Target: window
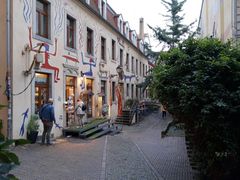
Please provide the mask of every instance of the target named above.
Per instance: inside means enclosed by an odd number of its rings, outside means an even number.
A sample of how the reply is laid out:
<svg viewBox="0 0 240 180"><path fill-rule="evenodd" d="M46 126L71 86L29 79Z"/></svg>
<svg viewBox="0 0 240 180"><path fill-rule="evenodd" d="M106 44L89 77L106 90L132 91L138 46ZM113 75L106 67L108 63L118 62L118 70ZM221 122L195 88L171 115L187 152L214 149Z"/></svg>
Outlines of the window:
<svg viewBox="0 0 240 180"><path fill-rule="evenodd" d="M87 28L87 52L89 55L93 55L93 30L89 28Z"/></svg>
<svg viewBox="0 0 240 180"><path fill-rule="evenodd" d="M120 20L119 31L122 32L122 20Z"/></svg>
<svg viewBox="0 0 240 180"><path fill-rule="evenodd" d="M134 98L134 84L132 84L131 87L131 97Z"/></svg>
<svg viewBox="0 0 240 180"><path fill-rule="evenodd" d="M131 68L132 73L134 73L134 57L132 55Z"/></svg>
<svg viewBox="0 0 240 180"><path fill-rule="evenodd" d="M112 60L115 60L115 49L116 43L113 39L112 41Z"/></svg>
<svg viewBox="0 0 240 180"><path fill-rule="evenodd" d="M115 94L115 90L116 86L115 88L115 82L112 82L112 93L111 91L112 95L112 101L115 101L116 99Z"/></svg>
<svg viewBox="0 0 240 180"><path fill-rule="evenodd" d="M49 30L50 20L49 16L50 12L50 4L47 2L43 0L37 0L36 3L36 34L45 38L49 38Z"/></svg>
<svg viewBox="0 0 240 180"><path fill-rule="evenodd" d="M106 61L106 39L103 37L101 37L101 59L105 61Z"/></svg>
<svg viewBox="0 0 240 180"><path fill-rule="evenodd" d="M142 67L143 71L143 76L145 76L145 67L144 63Z"/></svg>
<svg viewBox="0 0 240 180"><path fill-rule="evenodd" d="M129 94L129 84L127 84L127 90L126 95L128 98Z"/></svg>
<svg viewBox="0 0 240 180"><path fill-rule="evenodd" d="M107 104L106 95L106 81L101 80L101 92L103 96L102 97L102 105Z"/></svg>
<svg viewBox="0 0 240 180"><path fill-rule="evenodd" d="M76 30L76 20L68 15L67 16L67 47L73 48L73 49L75 48L75 44Z"/></svg>
<svg viewBox="0 0 240 180"><path fill-rule="evenodd" d="M142 76L142 63L140 61L140 76Z"/></svg>
<svg viewBox="0 0 240 180"><path fill-rule="evenodd" d="M129 71L129 54L127 52L126 57L126 70Z"/></svg>
<svg viewBox="0 0 240 180"><path fill-rule="evenodd" d="M49 90L50 92L49 83L49 74L40 73L36 73L35 76L35 113L38 113L40 109L40 108L43 104L47 103L47 102L49 98Z"/></svg>
<svg viewBox="0 0 240 180"><path fill-rule="evenodd" d="M136 87L135 91L136 89L136 99L138 99L138 88Z"/></svg>
<svg viewBox="0 0 240 180"><path fill-rule="evenodd" d="M122 68L123 64L123 51L124 50L120 49L120 65Z"/></svg>
<svg viewBox="0 0 240 180"><path fill-rule="evenodd" d="M136 58L136 73L138 76L138 60Z"/></svg>

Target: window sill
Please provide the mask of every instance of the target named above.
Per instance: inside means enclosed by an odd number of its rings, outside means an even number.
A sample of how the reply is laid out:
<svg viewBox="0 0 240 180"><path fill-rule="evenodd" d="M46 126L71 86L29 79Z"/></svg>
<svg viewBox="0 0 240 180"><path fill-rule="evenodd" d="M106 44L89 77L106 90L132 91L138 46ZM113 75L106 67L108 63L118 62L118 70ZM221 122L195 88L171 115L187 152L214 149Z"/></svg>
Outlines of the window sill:
<svg viewBox="0 0 240 180"><path fill-rule="evenodd" d="M65 49L68 51L72 52L73 53L77 53L77 49L66 46L65 45Z"/></svg>
<svg viewBox="0 0 240 180"><path fill-rule="evenodd" d="M47 43L52 45L53 44L52 40L38 35L37 34L33 34L33 39L34 39Z"/></svg>
<svg viewBox="0 0 240 180"><path fill-rule="evenodd" d="M113 59L112 59L111 58L111 62L115 63L116 65L117 61Z"/></svg>

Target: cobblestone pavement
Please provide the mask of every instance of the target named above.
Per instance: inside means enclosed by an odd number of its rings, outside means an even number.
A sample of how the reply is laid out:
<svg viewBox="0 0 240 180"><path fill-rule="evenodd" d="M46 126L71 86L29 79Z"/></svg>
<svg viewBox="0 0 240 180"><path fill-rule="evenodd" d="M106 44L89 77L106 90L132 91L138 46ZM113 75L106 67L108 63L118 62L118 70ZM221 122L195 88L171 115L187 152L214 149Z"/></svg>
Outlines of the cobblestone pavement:
<svg viewBox="0 0 240 180"><path fill-rule="evenodd" d="M161 131L165 130L168 124L172 120L168 113L167 119L161 119L160 112L154 113L144 118L144 120L134 126L129 127L125 127L125 131L124 135L129 137L134 142L137 147L138 145L140 152L141 150L148 161L150 162L154 169L157 173L158 177L162 177L163 179L170 180L188 180L197 179L196 172L194 172L190 166L185 143L185 137L167 137L161 138Z"/></svg>
<svg viewBox="0 0 240 180"><path fill-rule="evenodd" d="M193 179L193 173L189 164L186 152L184 137L171 137L161 138L160 133L167 125L170 119L160 120L158 112L147 117L139 123L132 126L123 126L123 132L114 136L108 135L95 140L83 140L76 138L69 138L59 139L51 146L42 146L38 144L34 144L16 147L13 151L20 157L21 165L10 172L14 174L21 180L98 180L152 180L158 179L175 180L187 180Z"/></svg>

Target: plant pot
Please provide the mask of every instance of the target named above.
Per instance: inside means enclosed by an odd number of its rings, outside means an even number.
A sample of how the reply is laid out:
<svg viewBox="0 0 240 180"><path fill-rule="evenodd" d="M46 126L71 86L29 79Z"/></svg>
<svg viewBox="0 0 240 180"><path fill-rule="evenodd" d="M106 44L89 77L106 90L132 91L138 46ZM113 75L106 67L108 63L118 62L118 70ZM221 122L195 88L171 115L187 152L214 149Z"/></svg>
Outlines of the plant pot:
<svg viewBox="0 0 240 180"><path fill-rule="evenodd" d="M36 143L36 142L38 135L38 131L30 131L30 133L27 133L27 138L30 142L32 144Z"/></svg>

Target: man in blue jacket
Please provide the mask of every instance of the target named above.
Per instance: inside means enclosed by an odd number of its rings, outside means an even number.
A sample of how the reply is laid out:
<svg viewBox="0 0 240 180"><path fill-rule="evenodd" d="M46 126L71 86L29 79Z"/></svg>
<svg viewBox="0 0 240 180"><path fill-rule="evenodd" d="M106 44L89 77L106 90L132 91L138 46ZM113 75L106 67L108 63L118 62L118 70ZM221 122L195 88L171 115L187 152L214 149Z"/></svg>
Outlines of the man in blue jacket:
<svg viewBox="0 0 240 180"><path fill-rule="evenodd" d="M42 120L44 130L42 134L42 144L46 143L45 142L45 139L46 137L47 145L51 145L50 138L51 131L53 126L53 123L56 123L55 119L53 103L53 99L51 98L49 98L48 103L43 105L39 112L40 119Z"/></svg>

